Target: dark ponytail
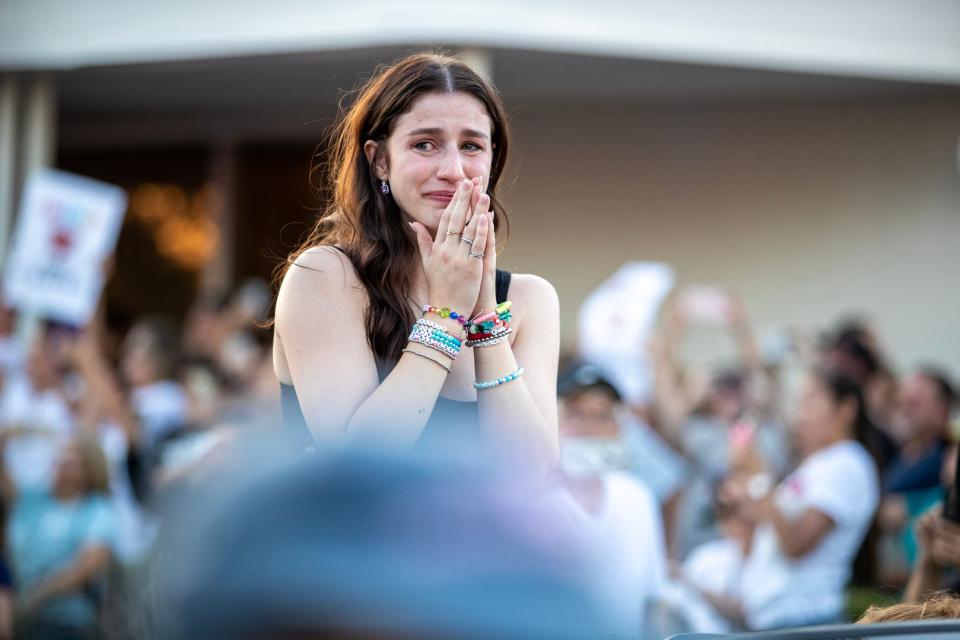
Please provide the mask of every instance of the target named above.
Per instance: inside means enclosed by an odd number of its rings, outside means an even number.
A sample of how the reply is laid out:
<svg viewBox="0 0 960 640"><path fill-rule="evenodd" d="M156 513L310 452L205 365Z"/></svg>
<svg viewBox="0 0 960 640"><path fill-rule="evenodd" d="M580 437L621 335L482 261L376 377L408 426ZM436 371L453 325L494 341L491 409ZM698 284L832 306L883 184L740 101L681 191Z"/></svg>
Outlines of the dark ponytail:
<svg viewBox="0 0 960 640"><path fill-rule="evenodd" d="M883 449L881 441L882 435L869 417L862 388L852 377L833 369L816 369L813 375L830 395L835 404L839 405L852 400L856 405L856 412L852 430L854 438L868 451L877 465L878 470L882 470L883 464Z"/></svg>

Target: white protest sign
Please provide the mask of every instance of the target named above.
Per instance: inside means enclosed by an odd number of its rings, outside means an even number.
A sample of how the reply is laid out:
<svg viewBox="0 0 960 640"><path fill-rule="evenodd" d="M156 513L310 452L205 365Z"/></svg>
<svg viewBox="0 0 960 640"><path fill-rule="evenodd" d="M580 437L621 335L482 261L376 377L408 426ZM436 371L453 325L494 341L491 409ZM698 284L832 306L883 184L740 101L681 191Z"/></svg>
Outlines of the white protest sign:
<svg viewBox="0 0 960 640"><path fill-rule="evenodd" d="M652 391L653 373L648 351L648 342L654 330L658 311L664 299L673 287L675 279L673 269L668 264L652 262L631 262L624 265L590 294L579 310L579 348L582 358L598 367L606 378L614 384L627 401L636 404L643 404L649 400Z"/></svg>
<svg viewBox="0 0 960 640"><path fill-rule="evenodd" d="M104 262L114 251L127 202L125 192L118 187L57 170L41 169L31 175L27 183L4 276L4 294L8 303L20 312L79 327L84 326L93 315L104 283L102 270Z"/></svg>

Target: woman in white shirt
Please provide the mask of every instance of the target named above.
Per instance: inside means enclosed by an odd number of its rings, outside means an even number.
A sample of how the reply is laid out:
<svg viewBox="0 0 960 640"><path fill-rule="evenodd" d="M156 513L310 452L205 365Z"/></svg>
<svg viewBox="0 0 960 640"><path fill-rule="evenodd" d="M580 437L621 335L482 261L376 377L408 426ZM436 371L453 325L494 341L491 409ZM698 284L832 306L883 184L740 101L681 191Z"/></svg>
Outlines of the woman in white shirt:
<svg viewBox="0 0 960 640"><path fill-rule="evenodd" d="M810 375L799 402L794 435L802 464L772 492L766 491L764 476L753 476L734 491L741 513L756 524L752 547L744 568L741 596L744 618L749 628L760 629L841 621L845 605L844 593L856 555L874 518L879 498L879 480L875 461L864 445L870 428L860 388L850 379L836 372L817 371Z"/></svg>

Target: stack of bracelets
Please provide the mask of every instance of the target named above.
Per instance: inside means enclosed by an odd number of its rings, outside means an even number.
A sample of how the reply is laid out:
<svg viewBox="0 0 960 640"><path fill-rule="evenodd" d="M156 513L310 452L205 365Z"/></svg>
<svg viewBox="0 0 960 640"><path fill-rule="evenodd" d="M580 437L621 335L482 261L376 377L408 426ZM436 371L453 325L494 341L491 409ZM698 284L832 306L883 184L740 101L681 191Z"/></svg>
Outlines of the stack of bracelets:
<svg viewBox="0 0 960 640"><path fill-rule="evenodd" d="M510 311L512 303L507 301L498 305L494 311L482 314L469 321L465 316L447 308L438 308L425 304L422 309L424 313L432 313L443 318L455 319L467 331L467 340L464 344L469 347L488 347L503 342L512 331L509 324L511 317ZM462 344L460 339L438 323L422 318L417 320L409 337L409 341L419 343L443 354L454 361L459 354ZM522 367L508 375L488 382L475 382L474 387L479 390L492 388L515 380L525 373ZM428 359L442 367L448 372L452 371L450 366L432 357L410 349L402 349L406 353L410 353Z"/></svg>
<svg viewBox="0 0 960 640"><path fill-rule="evenodd" d="M478 316L467 324L467 338L466 345L470 347L484 347L494 345L504 341L512 330L509 325L511 318L510 309L512 304L509 300L496 307L494 311Z"/></svg>

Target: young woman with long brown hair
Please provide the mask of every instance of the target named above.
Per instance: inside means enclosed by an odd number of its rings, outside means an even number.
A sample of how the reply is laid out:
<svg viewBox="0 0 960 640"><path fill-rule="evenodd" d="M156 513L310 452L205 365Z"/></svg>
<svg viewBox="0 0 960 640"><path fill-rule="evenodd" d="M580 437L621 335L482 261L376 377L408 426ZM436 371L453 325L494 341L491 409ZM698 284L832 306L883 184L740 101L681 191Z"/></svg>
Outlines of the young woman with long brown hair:
<svg viewBox="0 0 960 640"><path fill-rule="evenodd" d="M469 67L450 57L419 53L396 62L367 81L336 125L326 167L330 201L307 240L287 261L277 302L274 349L275 370L282 385L286 420L317 440L353 436L387 440L412 448L428 441L477 437L505 453L516 454L540 472L549 472L558 456L556 382L559 341L558 299L554 288L542 278L496 270L496 234L508 220L496 194L507 160L509 133L505 110L495 90Z"/></svg>

